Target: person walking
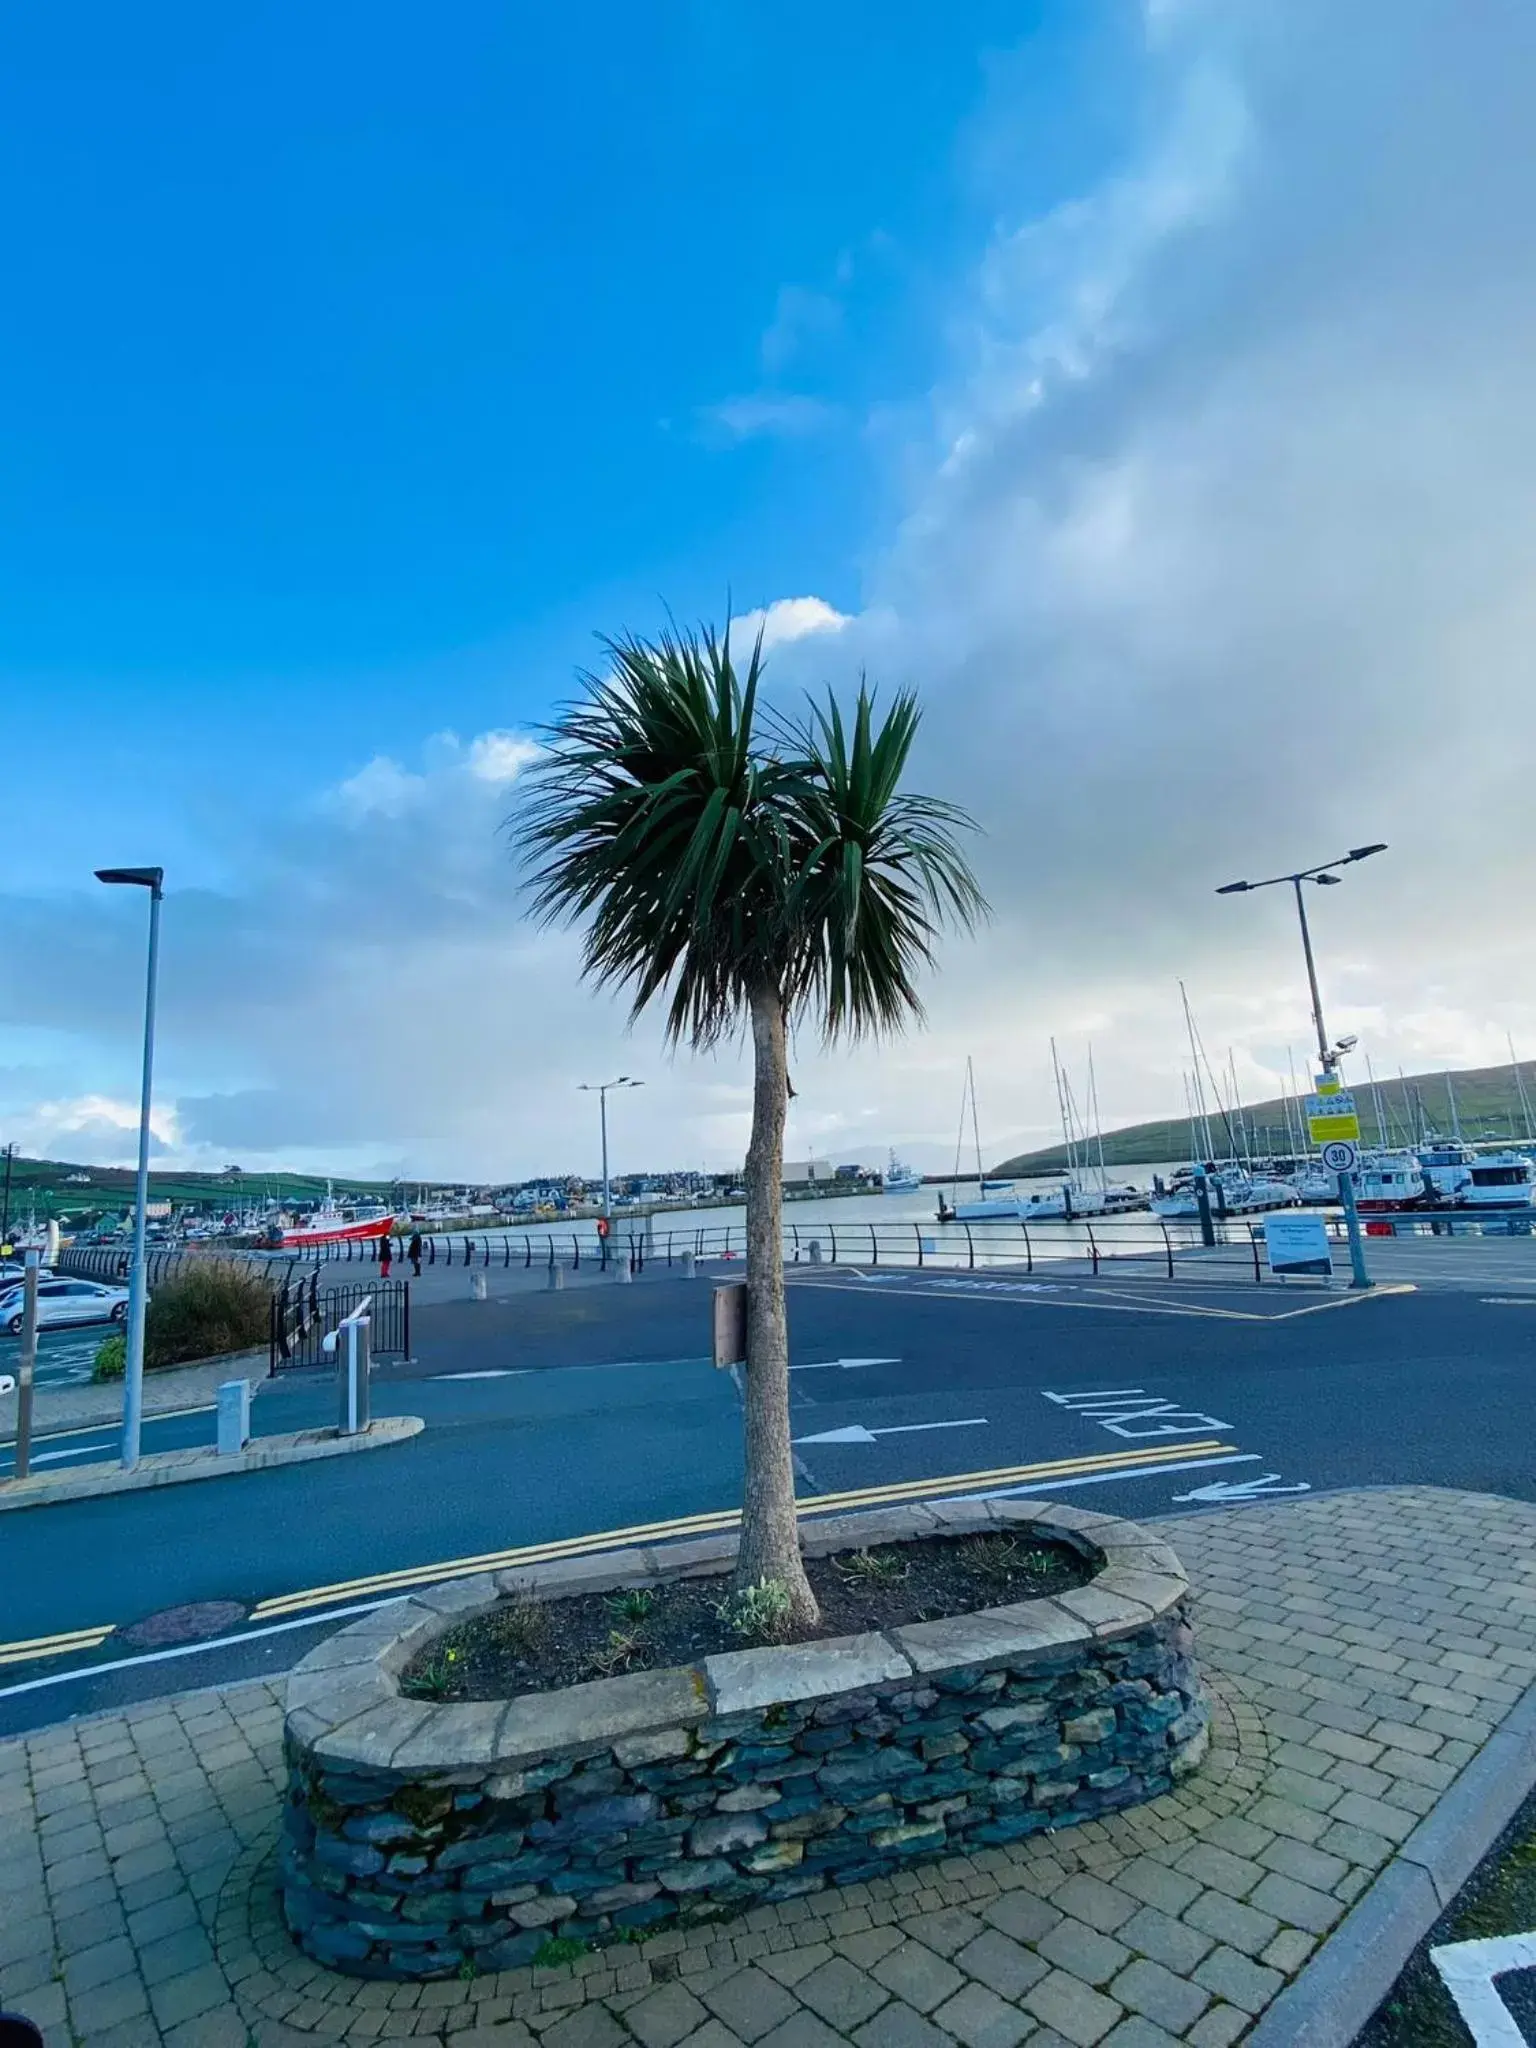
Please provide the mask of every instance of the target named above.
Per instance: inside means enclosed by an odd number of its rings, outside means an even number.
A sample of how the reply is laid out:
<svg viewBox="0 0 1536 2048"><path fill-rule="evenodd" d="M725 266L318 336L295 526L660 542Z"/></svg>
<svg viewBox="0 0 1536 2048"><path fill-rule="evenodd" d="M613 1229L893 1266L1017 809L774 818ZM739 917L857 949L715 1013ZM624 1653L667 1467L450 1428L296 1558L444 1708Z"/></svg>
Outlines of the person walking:
<svg viewBox="0 0 1536 2048"><path fill-rule="evenodd" d="M390 1276L391 1265L393 1257L393 1248L392 1233L386 1231L379 1241L379 1263L381 1280L387 1280Z"/></svg>
<svg viewBox="0 0 1536 2048"><path fill-rule="evenodd" d="M414 1277L420 1279L423 1250L423 1243L421 1233L417 1230L412 1233L408 1247L408 1255L413 1271Z"/></svg>

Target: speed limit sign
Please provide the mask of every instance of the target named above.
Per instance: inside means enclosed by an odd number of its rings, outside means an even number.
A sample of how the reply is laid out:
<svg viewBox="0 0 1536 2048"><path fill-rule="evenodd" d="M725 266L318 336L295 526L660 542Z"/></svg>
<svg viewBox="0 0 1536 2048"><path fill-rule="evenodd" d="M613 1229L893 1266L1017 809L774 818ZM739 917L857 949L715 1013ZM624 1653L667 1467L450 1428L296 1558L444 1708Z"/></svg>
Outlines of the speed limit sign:
<svg viewBox="0 0 1536 2048"><path fill-rule="evenodd" d="M1336 1173L1352 1171L1358 1163L1359 1154L1358 1145L1350 1141L1331 1141L1321 1147L1321 1157L1323 1165L1328 1171Z"/></svg>

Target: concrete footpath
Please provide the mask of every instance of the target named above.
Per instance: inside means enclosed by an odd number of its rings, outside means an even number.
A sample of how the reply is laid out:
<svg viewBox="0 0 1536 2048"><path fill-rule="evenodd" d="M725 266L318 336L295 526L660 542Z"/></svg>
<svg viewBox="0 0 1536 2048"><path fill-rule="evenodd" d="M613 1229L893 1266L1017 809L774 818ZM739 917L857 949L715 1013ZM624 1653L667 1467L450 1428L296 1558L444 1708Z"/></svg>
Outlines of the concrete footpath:
<svg viewBox="0 0 1536 2048"><path fill-rule="evenodd" d="M774 2048L1095 2048L1222 2048L1246 2038L1266 2048L1344 2048L1419 1936L1536 1776L1530 1688L1536 1676L1536 1506L1426 1487L1319 1495L1164 1522L1196 1585L1200 1644L1216 1712L1212 1754L1192 1781L1154 1804L1078 1828L753 1911L739 1920L583 1956L573 1963L416 1987L362 1982L320 1969L293 1950L277 1918L272 1864L281 1786L281 1688L261 1683L189 1694L0 1744L0 2000L77 2048L310 2048L408 2038L471 2048Z"/></svg>

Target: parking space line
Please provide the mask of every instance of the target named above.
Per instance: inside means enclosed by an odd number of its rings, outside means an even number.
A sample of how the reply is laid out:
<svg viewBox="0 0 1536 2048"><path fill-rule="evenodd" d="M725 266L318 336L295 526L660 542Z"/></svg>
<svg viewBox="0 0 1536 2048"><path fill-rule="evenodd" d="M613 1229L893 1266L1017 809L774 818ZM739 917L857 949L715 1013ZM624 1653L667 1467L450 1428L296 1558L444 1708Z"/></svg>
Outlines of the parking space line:
<svg viewBox="0 0 1536 2048"><path fill-rule="evenodd" d="M1101 1299L1099 1282L1065 1280L1053 1283L1049 1297L1021 1283L977 1281L974 1285L937 1279L924 1285L882 1287L881 1299L894 1295L928 1299L954 1298L1005 1305L1083 1310L1097 1309L1103 1312L1228 1320L1262 1324L1279 1323L1302 1316L1418 1292L1413 1283L1378 1284L1369 1290L1344 1293L1294 1309L1260 1313L1192 1303L1174 1304L1126 1294L1124 1290L1103 1288L1103 1295L1124 1295L1124 1299ZM863 1292L844 1281L831 1280L802 1283L837 1291ZM1093 1298L1075 1298L1065 1291L1074 1285L1093 1292Z"/></svg>

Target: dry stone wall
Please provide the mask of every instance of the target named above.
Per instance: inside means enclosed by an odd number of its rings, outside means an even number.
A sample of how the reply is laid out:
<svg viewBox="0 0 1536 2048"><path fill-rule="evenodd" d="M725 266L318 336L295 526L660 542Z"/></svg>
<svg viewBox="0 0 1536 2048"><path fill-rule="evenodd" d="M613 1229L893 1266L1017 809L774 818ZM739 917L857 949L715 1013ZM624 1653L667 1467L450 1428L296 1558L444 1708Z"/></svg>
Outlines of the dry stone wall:
<svg viewBox="0 0 1536 2048"><path fill-rule="evenodd" d="M285 1737L290 1779L281 1867L284 1910L295 1940L317 1961L363 1976L420 1979L530 1963L553 1935L603 1942L662 1925L724 1917L748 1905L857 1881L905 1863L1058 1829L1158 1795L1198 1765L1208 1737L1182 1568L1174 1552L1133 1524L1075 1510L1002 1502L891 1509L809 1527L806 1548L817 1552L1008 1524L1069 1540L1103 1567L1076 1592L874 1634L704 1658L698 1667L634 1674L505 1702L439 1706L400 1697L395 1677L434 1634L511 1594L547 1598L729 1569L729 1538L488 1576L418 1595L329 1639L291 1677Z"/></svg>

